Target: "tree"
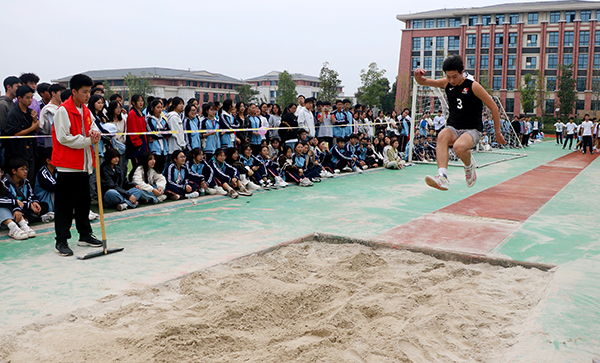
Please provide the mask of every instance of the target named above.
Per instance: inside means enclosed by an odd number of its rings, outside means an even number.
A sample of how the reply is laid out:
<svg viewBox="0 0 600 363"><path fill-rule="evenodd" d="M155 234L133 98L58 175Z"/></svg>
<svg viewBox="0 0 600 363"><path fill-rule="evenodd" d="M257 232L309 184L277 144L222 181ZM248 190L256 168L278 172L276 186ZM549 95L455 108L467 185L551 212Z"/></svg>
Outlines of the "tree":
<svg viewBox="0 0 600 363"><path fill-rule="evenodd" d="M547 90L545 85L543 72L536 70L535 73L536 80L535 84L536 92L536 108L541 106L541 114L543 118L546 114L546 110L544 106L544 101L548 98L549 94Z"/></svg>
<svg viewBox="0 0 600 363"><path fill-rule="evenodd" d="M385 69L379 70L376 63L374 62L369 65L368 70L362 69L360 76L362 84L358 89L355 95L358 103L359 102L366 105L370 108L377 107L381 107L381 98L385 96L389 89L389 80L387 83L387 89L385 88L385 84L382 80L386 71Z"/></svg>
<svg viewBox="0 0 600 363"><path fill-rule="evenodd" d="M246 104L254 102L256 99L256 97L260 92L253 89L252 88L249 84L244 84L246 85L238 86L235 88L238 93L237 97L238 101L243 102Z"/></svg>
<svg viewBox="0 0 600 363"><path fill-rule="evenodd" d="M333 104L337 98L338 94L337 87L341 82L338 77L339 77L339 73L334 70L329 68L329 63L325 62L322 67L320 73L319 78L321 91L319 95L319 99L323 101L328 101Z"/></svg>
<svg viewBox="0 0 600 363"><path fill-rule="evenodd" d="M104 90L104 96L107 101L110 97L111 96L116 93L112 88L110 82L106 81L103 81Z"/></svg>
<svg viewBox="0 0 600 363"><path fill-rule="evenodd" d="M381 108L386 114L394 110L395 106L396 98L397 82L397 78L390 89L389 84L389 80L385 77L382 82L385 83L385 88L389 90L387 92L381 99Z"/></svg>
<svg viewBox="0 0 600 363"><path fill-rule="evenodd" d="M559 64L559 70L561 73L557 80L559 82L557 95L559 100L560 106L560 111L564 118L568 118L573 111L577 97L576 93L575 88L576 83L573 77L573 65L563 65Z"/></svg>
<svg viewBox="0 0 600 363"><path fill-rule="evenodd" d="M142 72L140 76L136 76L129 72L124 78L124 82L128 90L128 94L125 98L127 99L135 94L140 94L145 100L150 95L154 94L154 87L150 83L150 81L145 72Z"/></svg>
<svg viewBox="0 0 600 363"><path fill-rule="evenodd" d="M282 107L286 107L291 103L297 102L297 98L296 85L292 78L291 74L285 70L279 74L277 103Z"/></svg>
<svg viewBox="0 0 600 363"><path fill-rule="evenodd" d="M533 112L534 108L537 106L535 103L537 96L536 82L533 78L532 74L528 73L523 76L521 84L518 89L520 92L521 106L524 112L527 113Z"/></svg>

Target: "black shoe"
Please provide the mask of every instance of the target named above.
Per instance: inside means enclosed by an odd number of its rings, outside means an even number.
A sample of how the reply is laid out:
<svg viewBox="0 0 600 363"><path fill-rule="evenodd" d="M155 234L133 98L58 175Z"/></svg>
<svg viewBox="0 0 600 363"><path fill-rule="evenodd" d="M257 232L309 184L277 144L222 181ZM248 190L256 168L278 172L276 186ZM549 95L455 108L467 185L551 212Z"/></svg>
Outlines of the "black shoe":
<svg viewBox="0 0 600 363"><path fill-rule="evenodd" d="M72 256L73 254L73 252L69 247L67 242L57 242L55 247L55 251L61 256Z"/></svg>
<svg viewBox="0 0 600 363"><path fill-rule="evenodd" d="M84 236L80 236L80 240L78 241L78 245L81 246L97 247L101 247L103 246L101 241L97 239L96 238L93 234L89 234L91 235Z"/></svg>

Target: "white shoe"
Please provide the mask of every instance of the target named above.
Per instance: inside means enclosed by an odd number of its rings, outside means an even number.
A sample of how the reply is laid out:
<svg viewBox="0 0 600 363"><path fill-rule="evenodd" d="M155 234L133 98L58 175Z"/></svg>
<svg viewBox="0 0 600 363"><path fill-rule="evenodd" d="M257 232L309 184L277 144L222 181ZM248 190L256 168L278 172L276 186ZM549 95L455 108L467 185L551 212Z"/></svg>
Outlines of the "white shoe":
<svg viewBox="0 0 600 363"><path fill-rule="evenodd" d="M44 223L48 223L54 220L54 212L49 212L41 216L42 222Z"/></svg>
<svg viewBox="0 0 600 363"><path fill-rule="evenodd" d="M265 190L269 190L270 188L270 183L268 182L263 181L265 180L261 180L260 183L261 188Z"/></svg>
<svg viewBox="0 0 600 363"><path fill-rule="evenodd" d="M246 186L247 189L251 191L253 191L260 190L260 186L256 184L251 181L248 181L248 184Z"/></svg>
<svg viewBox="0 0 600 363"><path fill-rule="evenodd" d="M241 174L239 179L242 184L242 185L246 186L249 182L249 181L246 175L245 174Z"/></svg>
<svg viewBox="0 0 600 363"><path fill-rule="evenodd" d="M128 204L124 203L120 204L119 203L116 207L117 211L122 211L127 209L128 208Z"/></svg>
<svg viewBox="0 0 600 363"><path fill-rule="evenodd" d="M432 187L443 191L447 191L449 188L449 182L447 178L445 176L441 175L437 175L433 177L431 176L426 176L425 180L427 184L428 185Z"/></svg>
<svg viewBox="0 0 600 363"><path fill-rule="evenodd" d="M168 197L164 194L161 195L160 195L157 197L158 201L158 202L162 202L166 200L167 198Z"/></svg>
<svg viewBox="0 0 600 363"><path fill-rule="evenodd" d="M339 169L335 169L334 172L334 174L340 174L341 171Z"/></svg>
<svg viewBox="0 0 600 363"><path fill-rule="evenodd" d="M215 188L211 188L209 186L206 190L206 194L211 195L213 195L217 193L217 190Z"/></svg>
<svg viewBox="0 0 600 363"><path fill-rule="evenodd" d="M223 195L228 195L228 192L224 190L221 186L217 186L216 189L216 194Z"/></svg>
<svg viewBox="0 0 600 363"><path fill-rule="evenodd" d="M276 177L275 180L276 185L280 187L284 187L284 188L288 186L288 183L283 180L284 179L280 177Z"/></svg>
<svg viewBox="0 0 600 363"><path fill-rule="evenodd" d="M189 199L194 198L195 198L199 197L199 193L197 192L191 192L193 193L189 193L184 196Z"/></svg>
<svg viewBox="0 0 600 363"><path fill-rule="evenodd" d="M367 170L368 169L368 165L364 165L362 168L363 170Z"/></svg>
<svg viewBox="0 0 600 363"><path fill-rule="evenodd" d="M274 189L278 189L280 187L275 183L273 183L270 179L267 181L267 185L269 185L269 187Z"/></svg>
<svg viewBox="0 0 600 363"><path fill-rule="evenodd" d="M363 172L363 170L359 167L355 167L354 171L359 174L362 174Z"/></svg>
<svg viewBox="0 0 600 363"><path fill-rule="evenodd" d="M471 167L466 167L464 168L467 187L471 188L472 187L474 186L477 180L477 178L474 165L469 166Z"/></svg>
<svg viewBox="0 0 600 363"><path fill-rule="evenodd" d="M32 238L36 236L36 232L27 224L26 223L22 224L19 224L20 229L25 233L26 233L29 238Z"/></svg>
<svg viewBox="0 0 600 363"><path fill-rule="evenodd" d="M8 232L9 237L10 237L16 240L24 240L29 238L28 234L20 228L19 227L15 227L13 230L9 230L9 234Z"/></svg>
<svg viewBox="0 0 600 363"><path fill-rule="evenodd" d="M99 214L96 213L90 210L88 217L88 218L90 221L98 219L100 217Z"/></svg>
<svg viewBox="0 0 600 363"><path fill-rule="evenodd" d="M349 167L347 166L343 168L342 167L342 171L350 172L354 171Z"/></svg>
<svg viewBox="0 0 600 363"><path fill-rule="evenodd" d="M232 188L230 188L228 193L231 198L235 199L239 197L239 194Z"/></svg>

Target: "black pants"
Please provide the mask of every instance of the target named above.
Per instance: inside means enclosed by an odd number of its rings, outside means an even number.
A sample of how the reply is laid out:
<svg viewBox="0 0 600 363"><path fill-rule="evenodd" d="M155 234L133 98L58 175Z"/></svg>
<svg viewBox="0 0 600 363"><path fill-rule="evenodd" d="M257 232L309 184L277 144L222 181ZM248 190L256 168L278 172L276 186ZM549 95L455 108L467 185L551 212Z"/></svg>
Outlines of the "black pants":
<svg viewBox="0 0 600 363"><path fill-rule="evenodd" d="M525 133L527 134L523 134L522 145L523 147L527 147L529 146L528 143L530 136L530 134L529 134Z"/></svg>
<svg viewBox="0 0 600 363"><path fill-rule="evenodd" d="M563 133L561 132L557 132L556 135L557 144L559 144L559 145L563 143Z"/></svg>
<svg viewBox="0 0 600 363"><path fill-rule="evenodd" d="M586 146L589 150L590 154L591 154L593 150L592 145L592 136L590 135L588 136L582 136L583 145L582 150L583 154L584 153L586 152Z"/></svg>
<svg viewBox="0 0 600 363"><path fill-rule="evenodd" d="M564 141L563 148L563 150L566 146L568 140L570 142L569 147L570 150L572 148L573 140L573 134L567 134Z"/></svg>
<svg viewBox="0 0 600 363"><path fill-rule="evenodd" d="M43 221L42 220L41 216L48 213L49 211L49 206L47 203L43 202L39 202L39 204L41 208L40 212L37 214L34 213L33 210L24 208L22 214L23 212L23 217L28 220L29 223L39 222Z"/></svg>
<svg viewBox="0 0 600 363"><path fill-rule="evenodd" d="M70 229L73 218L73 212L75 216L76 227L80 237L90 235L92 231L89 219L90 203L89 174L85 172L57 172L56 189L54 209L55 211L55 230L57 242L67 242L71 237Z"/></svg>

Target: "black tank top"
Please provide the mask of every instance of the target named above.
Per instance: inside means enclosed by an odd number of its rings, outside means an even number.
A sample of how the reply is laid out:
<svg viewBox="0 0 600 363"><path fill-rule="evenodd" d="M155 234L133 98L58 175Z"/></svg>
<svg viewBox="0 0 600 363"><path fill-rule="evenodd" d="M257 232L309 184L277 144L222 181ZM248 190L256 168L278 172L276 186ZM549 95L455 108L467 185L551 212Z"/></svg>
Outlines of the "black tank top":
<svg viewBox="0 0 600 363"><path fill-rule="evenodd" d="M449 82L445 89L449 107L449 116L447 124L459 130L466 129L475 129L483 132L482 114L483 110L483 102L474 94L472 89L473 81L465 78L462 84L457 86L452 86Z"/></svg>

